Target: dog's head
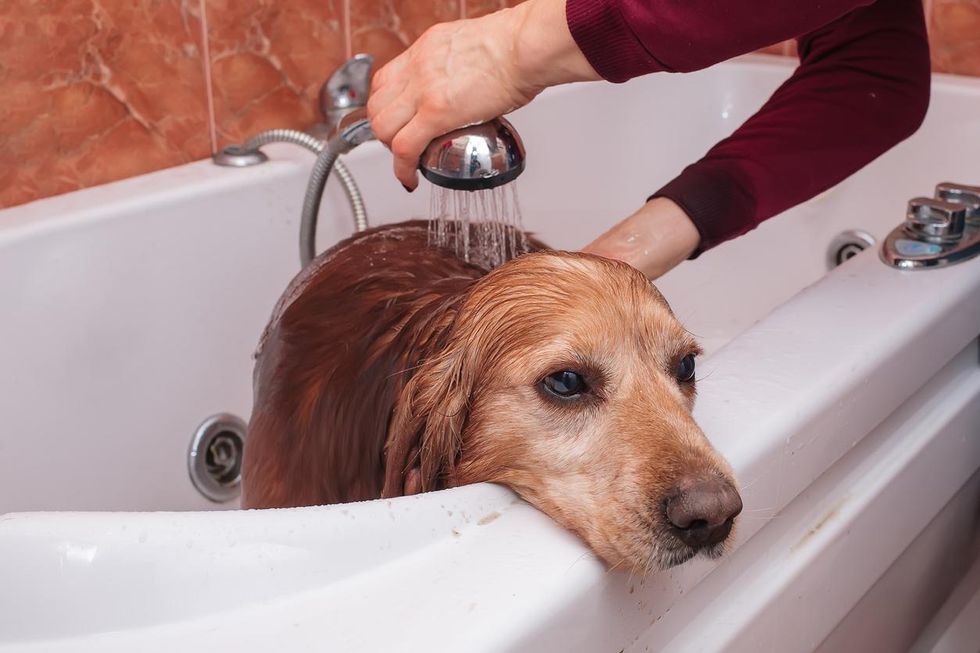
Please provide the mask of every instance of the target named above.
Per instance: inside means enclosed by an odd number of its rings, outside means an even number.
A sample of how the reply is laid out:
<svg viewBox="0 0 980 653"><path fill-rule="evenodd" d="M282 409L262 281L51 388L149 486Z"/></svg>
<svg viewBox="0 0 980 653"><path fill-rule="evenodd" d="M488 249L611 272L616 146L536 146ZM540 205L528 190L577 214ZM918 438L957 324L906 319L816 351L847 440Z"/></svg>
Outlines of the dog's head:
<svg viewBox="0 0 980 653"><path fill-rule="evenodd" d="M664 298L639 272L624 264L584 254L541 252L514 259L479 280L461 301L446 343L438 355L423 362L398 398L389 430L385 486L387 496L483 481L505 483L561 524L580 535L608 564L635 568L670 567L702 551L711 557L720 554L742 504L729 466L712 447L690 416L695 394L694 358L701 350L672 314Z"/></svg>

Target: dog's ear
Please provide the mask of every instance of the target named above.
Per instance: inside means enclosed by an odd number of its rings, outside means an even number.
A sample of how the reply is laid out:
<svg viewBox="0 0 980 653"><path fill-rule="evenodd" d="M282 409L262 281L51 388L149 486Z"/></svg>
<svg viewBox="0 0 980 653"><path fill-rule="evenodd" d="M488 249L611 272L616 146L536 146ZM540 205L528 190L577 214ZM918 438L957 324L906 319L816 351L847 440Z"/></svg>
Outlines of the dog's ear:
<svg viewBox="0 0 980 653"><path fill-rule="evenodd" d="M467 352L474 349L457 342L449 346L437 357L425 362L401 391L394 406L385 452L385 477L382 495L387 498L438 489L453 477L460 449L462 433L466 420L475 382L475 366Z"/></svg>

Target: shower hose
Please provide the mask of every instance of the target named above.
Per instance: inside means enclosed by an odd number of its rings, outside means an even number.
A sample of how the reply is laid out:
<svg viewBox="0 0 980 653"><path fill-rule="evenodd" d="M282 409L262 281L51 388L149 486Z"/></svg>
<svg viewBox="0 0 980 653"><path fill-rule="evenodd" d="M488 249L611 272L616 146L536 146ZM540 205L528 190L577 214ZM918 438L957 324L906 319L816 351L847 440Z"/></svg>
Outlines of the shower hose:
<svg viewBox="0 0 980 653"><path fill-rule="evenodd" d="M315 239L318 215L324 189L331 171L335 171L352 209L355 231L359 232L368 229L367 215L362 195L350 171L342 162L337 160L340 154L346 153L351 148L338 138L326 143L308 133L290 129L273 129L258 133L247 141L243 147L247 150L255 150L266 144L278 142L289 143L303 147L317 155L305 193L300 226L300 255L301 267L305 268L315 256Z"/></svg>

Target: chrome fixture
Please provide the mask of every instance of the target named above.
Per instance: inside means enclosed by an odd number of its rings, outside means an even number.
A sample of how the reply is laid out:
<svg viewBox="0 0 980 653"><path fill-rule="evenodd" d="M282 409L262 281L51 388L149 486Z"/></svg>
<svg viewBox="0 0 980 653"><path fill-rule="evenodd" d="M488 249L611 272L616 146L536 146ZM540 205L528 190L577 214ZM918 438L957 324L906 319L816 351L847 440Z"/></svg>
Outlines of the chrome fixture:
<svg viewBox="0 0 980 653"><path fill-rule="evenodd" d="M523 172L525 164L525 149L518 134L506 119L499 117L488 122L458 129L432 141L425 150L421 158L419 167L424 177L434 184L451 189L470 191L493 188L510 182Z"/></svg>
<svg viewBox="0 0 980 653"><path fill-rule="evenodd" d="M886 264L902 269L918 269L942 267L970 259L980 254L980 187L944 182L936 186L934 198L918 197L909 201L905 223L893 229L887 237L881 249L881 258Z"/></svg>
<svg viewBox="0 0 980 653"><path fill-rule="evenodd" d="M268 157L260 150L256 148L250 148L245 145L232 144L213 154L212 159L216 165L228 167L249 167L263 163L268 161Z"/></svg>
<svg viewBox="0 0 980 653"><path fill-rule="evenodd" d="M980 186L968 186L946 182L937 184L935 190L935 196L940 199L950 202L967 206L966 221L980 222Z"/></svg>
<svg viewBox="0 0 980 653"><path fill-rule="evenodd" d="M876 241L872 235L864 231L855 229L842 232L833 238L827 250L826 263L828 269L835 268L866 249L875 245Z"/></svg>
<svg viewBox="0 0 980 653"><path fill-rule="evenodd" d="M369 94L372 69L374 58L367 54L357 54L340 66L322 86L319 95L319 110L325 122L315 127L313 133L326 139L339 125L341 119L349 113L366 105Z"/></svg>
<svg viewBox="0 0 980 653"><path fill-rule="evenodd" d="M191 481L197 490L210 501L225 502L236 498L240 495L242 458L246 433L246 423L241 419L231 414L223 413L208 417L195 431L188 452L188 470Z"/></svg>
<svg viewBox="0 0 980 653"><path fill-rule="evenodd" d="M318 215L324 189L330 174L334 167L340 168L339 156L348 152L359 145L375 138L366 115L366 108L360 107L342 117L337 128L318 155L310 174L305 193L301 217L299 246L301 268L305 268L315 258L315 240Z"/></svg>

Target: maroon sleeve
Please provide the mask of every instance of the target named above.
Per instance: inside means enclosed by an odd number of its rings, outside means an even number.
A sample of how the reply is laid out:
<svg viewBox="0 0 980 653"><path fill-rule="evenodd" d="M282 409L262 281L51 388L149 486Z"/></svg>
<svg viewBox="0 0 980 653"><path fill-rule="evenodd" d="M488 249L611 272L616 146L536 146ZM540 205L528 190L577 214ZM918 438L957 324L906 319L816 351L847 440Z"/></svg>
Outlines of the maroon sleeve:
<svg viewBox="0 0 980 653"><path fill-rule="evenodd" d="M750 230L768 218L810 198L843 180L918 129L929 101L930 61L921 0L840 1L758 0L567 0L566 10L572 35L595 69L610 81L620 81L649 72L694 70L790 37L798 36L801 65L758 112L731 135L651 197L667 196L686 210L701 234L700 252Z"/></svg>

